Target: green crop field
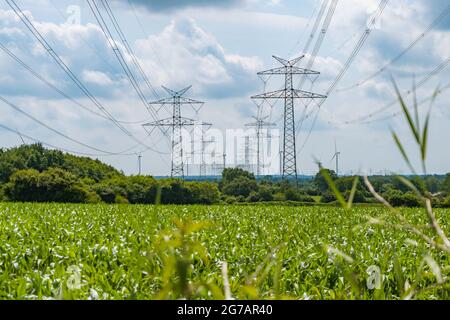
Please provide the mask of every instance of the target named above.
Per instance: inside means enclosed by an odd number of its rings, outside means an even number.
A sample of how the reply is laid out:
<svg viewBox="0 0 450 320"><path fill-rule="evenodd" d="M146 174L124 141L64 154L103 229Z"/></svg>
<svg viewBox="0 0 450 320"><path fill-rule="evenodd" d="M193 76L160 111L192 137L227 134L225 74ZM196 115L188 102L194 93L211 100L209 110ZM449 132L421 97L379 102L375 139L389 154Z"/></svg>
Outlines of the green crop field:
<svg viewBox="0 0 450 320"><path fill-rule="evenodd" d="M406 232L366 223L370 217L391 219L388 211L380 207L357 207L347 212L335 207L219 206L171 206L12 204L0 204L0 299L146 299L165 298L224 299L224 280L228 279L233 298L254 299L288 298L299 299L398 299L409 286L416 285L420 288L432 287L419 293L417 298L438 299L450 299L449 285L435 286L439 277L445 278L449 271L449 256L430 248L418 238ZM401 209L407 219L426 229L427 217L423 209ZM443 227L447 232L450 210L436 210ZM378 267L381 273L378 285L373 287L370 278ZM426 256L439 264L440 268L431 263L422 268ZM228 263L228 273L224 274L224 262Z"/></svg>

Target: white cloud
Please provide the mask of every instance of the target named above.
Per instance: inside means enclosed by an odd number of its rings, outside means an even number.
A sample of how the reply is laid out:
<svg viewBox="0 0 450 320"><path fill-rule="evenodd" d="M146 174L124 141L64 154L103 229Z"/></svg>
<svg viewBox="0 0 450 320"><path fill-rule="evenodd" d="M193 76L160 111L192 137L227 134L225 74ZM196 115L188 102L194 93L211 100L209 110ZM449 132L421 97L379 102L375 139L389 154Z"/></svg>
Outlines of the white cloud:
<svg viewBox="0 0 450 320"><path fill-rule="evenodd" d="M174 20L159 34L136 42L137 51L146 69L156 83L159 79L159 83L176 88L183 87L189 84L194 86L194 92L203 96L214 97L218 96L222 97L246 94L256 87L254 83L248 79L255 79L255 74L263 65L258 57L245 57L234 54L228 54L215 38L201 29L193 19ZM155 56L164 57L165 62L165 70L160 70Z"/></svg>
<svg viewBox="0 0 450 320"><path fill-rule="evenodd" d="M89 70L84 70L82 76L83 81L88 82L86 83L91 83L99 85L109 85L113 84L113 82L109 77L109 76L104 73L99 71Z"/></svg>

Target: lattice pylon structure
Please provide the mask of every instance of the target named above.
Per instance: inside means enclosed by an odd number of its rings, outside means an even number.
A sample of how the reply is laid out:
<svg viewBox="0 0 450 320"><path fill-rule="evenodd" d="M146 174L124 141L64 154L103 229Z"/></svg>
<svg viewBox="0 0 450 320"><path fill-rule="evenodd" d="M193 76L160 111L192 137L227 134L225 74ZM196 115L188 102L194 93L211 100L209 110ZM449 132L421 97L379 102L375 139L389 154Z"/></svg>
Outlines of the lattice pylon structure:
<svg viewBox="0 0 450 320"><path fill-rule="evenodd" d="M302 90L294 89L293 80L293 75L309 76L317 76L321 74L316 71L297 67L296 65L305 57L303 56L291 60L287 60L274 56L272 57L282 65L282 67L272 69L264 71L258 73L259 76L272 75L284 75L285 79L285 88L280 90L253 96L252 99L261 99L265 100L272 99L284 99L283 131L282 168L282 175L283 179L294 178L296 181L298 177L297 164L296 141L295 114L295 99L326 99L326 96Z"/></svg>
<svg viewBox="0 0 450 320"><path fill-rule="evenodd" d="M274 127L277 125L274 123L266 122L267 118L269 117L260 118L256 117L252 117L255 119L255 122L247 124L245 125L248 127L253 127L256 129L257 151L257 176L260 176L262 171L263 165L261 150L262 148L262 137L263 129L270 128L270 127Z"/></svg>
<svg viewBox="0 0 450 320"><path fill-rule="evenodd" d="M184 178L184 159L183 148L182 129L185 127L192 127L199 124L196 120L184 117L182 117L181 110L181 105L201 106L205 103L203 102L183 97L191 88L193 86L186 87L185 89L178 91L171 90L163 86L163 88L171 97L148 103L152 105L161 107L172 106L172 117L145 124L142 126L147 127L156 127L172 129L172 148L171 171L171 177L180 177Z"/></svg>

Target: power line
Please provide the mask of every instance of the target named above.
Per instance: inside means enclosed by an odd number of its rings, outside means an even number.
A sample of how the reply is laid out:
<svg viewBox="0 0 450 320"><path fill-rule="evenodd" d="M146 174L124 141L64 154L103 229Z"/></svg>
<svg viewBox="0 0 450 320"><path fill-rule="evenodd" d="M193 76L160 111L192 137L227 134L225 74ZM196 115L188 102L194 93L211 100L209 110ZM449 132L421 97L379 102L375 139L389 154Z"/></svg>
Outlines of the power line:
<svg viewBox="0 0 450 320"><path fill-rule="evenodd" d="M158 118L156 112L153 108L148 102L131 70L126 61L121 51L117 45L111 32L104 18L95 1L96 0L87 0L93 14L105 36L118 61L122 68L125 74L129 80L132 86L135 90L139 98L152 116L156 122ZM110 18L112 20L111 15Z"/></svg>
<svg viewBox="0 0 450 320"><path fill-rule="evenodd" d="M127 0L133 14L144 37L148 37L143 24L136 11L135 5L133 4L131 0ZM155 58L157 59L158 64L162 69L167 76L171 76L170 75L166 68L164 63L161 59L158 53L153 47L154 46L150 46L150 48L153 52L155 54Z"/></svg>
<svg viewBox="0 0 450 320"><path fill-rule="evenodd" d="M0 128L2 128L13 133L18 134L30 140L35 142L46 146L51 148L66 152L77 155L83 156L96 157L102 156L106 156L108 155L100 154L84 153L61 147L56 146L52 144L48 143L25 134L24 133L17 130L11 128L5 125L0 123Z"/></svg>
<svg viewBox="0 0 450 320"><path fill-rule="evenodd" d="M143 69L136 56L126 37L121 28L109 4L106 0L102 0L102 3L108 14L123 44L131 58L136 68L140 72L141 76L148 88L153 94L159 100L159 96L155 89L152 85L147 75Z"/></svg>
<svg viewBox="0 0 450 320"><path fill-rule="evenodd" d="M410 44L396 56L392 59L386 64L375 72L366 78L350 86L343 88L337 90L337 92L341 92L346 91L357 88L363 85L372 79L376 77L382 73L387 70L387 68L398 61L411 50L435 27L444 21L444 20L450 12L450 5L448 5L432 23Z"/></svg>
<svg viewBox="0 0 450 320"><path fill-rule="evenodd" d="M384 117L365 121L366 122L361 122L358 124L370 124L372 123L385 121L399 116L404 113L402 112L404 111L399 111L397 112ZM447 84L447 85L437 90L434 94L418 103L418 106L420 106L427 102L432 101L434 100L436 96L441 94L446 91L450 89L450 84Z"/></svg>
<svg viewBox="0 0 450 320"><path fill-rule="evenodd" d="M319 51L322 45L335 12L339 0L333 0L329 7L327 14L323 22L321 32L318 37L312 52L310 56L307 64L306 69L311 69L314 64ZM301 116L297 124L296 135L300 132L306 117L306 113L309 106L309 104L314 100L310 100L305 106ZM303 85L306 80L306 75L300 79L299 87L297 88L302 89ZM312 91L312 86L311 89Z"/></svg>
<svg viewBox="0 0 450 320"><path fill-rule="evenodd" d="M435 76L447 68L450 63L450 58L447 58L430 72L422 79L415 85L415 89L421 88L423 86L430 80ZM393 101L378 109L366 115L344 122L344 124L352 124L356 123L363 122L370 119L374 116L384 111L389 109L398 102L395 98ZM409 96L414 90L409 90L404 93L405 96Z"/></svg>
<svg viewBox="0 0 450 320"><path fill-rule="evenodd" d="M41 75L28 65L4 45L0 42L0 49L3 51L20 65L33 75L33 76L65 98L72 102L79 107L93 114L106 120L110 121L110 118L101 113L95 111L88 107L87 107L76 100L72 97L67 94L47 80ZM149 120L143 121L134 121L136 122L116 120L122 124L140 124L144 123Z"/></svg>
<svg viewBox="0 0 450 320"><path fill-rule="evenodd" d="M318 3L317 3L313 10L303 31L299 37L297 41L291 50L289 51L288 56L289 56L295 51L302 41L303 38L306 34L307 30L310 26L313 18L318 8ZM127 0L129 1L131 0Z"/></svg>
<svg viewBox="0 0 450 320"><path fill-rule="evenodd" d="M143 152L127 153L131 150L129 149L119 152L112 152L97 148L89 145L71 137L67 135L36 118L2 96L0 96L0 100L13 109L20 113L24 115L33 121L62 137L77 144L92 150L103 153L103 154L97 156L116 155L134 155Z"/></svg>
<svg viewBox="0 0 450 320"><path fill-rule="evenodd" d="M318 29L323 16L330 0L324 0L317 16L311 32L307 42L306 43L303 50L303 53L305 53L309 51L309 48L313 40Z"/></svg>
<svg viewBox="0 0 450 320"><path fill-rule="evenodd" d="M95 48L93 44L87 41L82 37L81 36L81 41L89 48L91 52L95 54L100 60L106 64L112 69L116 70L118 69L114 67L104 56L99 53L97 48ZM55 5L53 0L49 0L50 3L55 9L58 13L63 19L67 19L68 17L64 14L62 10L60 9Z"/></svg>
<svg viewBox="0 0 450 320"><path fill-rule="evenodd" d="M381 0L379 4L377 12L371 20L370 26L367 27L361 36L350 56L347 60L343 67L326 92L325 96L329 97L336 87L339 82L343 77L348 70L370 35L373 27L377 19L381 16L389 1L390 0ZM304 148L308 142L319 116L321 108L327 99L327 98L320 100L316 113L309 131L304 142L301 147L299 152L303 151Z"/></svg>
<svg viewBox="0 0 450 320"><path fill-rule="evenodd" d="M36 28L29 18L24 14L22 10L17 4L14 0L5 0L10 7L33 35L44 48L57 64L66 74L74 83L93 103L100 111L106 115L108 119L112 122L125 134L140 144L147 147L144 143L137 138L117 121L113 116L95 97L84 85L53 49L50 45Z"/></svg>
<svg viewBox="0 0 450 320"><path fill-rule="evenodd" d="M313 66L317 57L319 51L322 45L333 17L339 0L332 0L332 1L328 9L327 14L323 22L323 23L320 34L319 34L312 52L311 53L306 66L306 69L311 69ZM304 83L306 77L302 77L299 85L299 89L301 89Z"/></svg>

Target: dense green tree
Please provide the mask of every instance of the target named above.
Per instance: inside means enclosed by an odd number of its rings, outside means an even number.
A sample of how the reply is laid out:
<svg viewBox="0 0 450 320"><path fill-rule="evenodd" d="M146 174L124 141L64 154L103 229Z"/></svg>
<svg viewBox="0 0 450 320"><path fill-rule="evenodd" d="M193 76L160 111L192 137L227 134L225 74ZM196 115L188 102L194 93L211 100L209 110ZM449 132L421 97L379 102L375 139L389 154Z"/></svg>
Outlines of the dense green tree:
<svg viewBox="0 0 450 320"><path fill-rule="evenodd" d="M328 184L325 179L322 172L318 172L315 177L314 179L314 183L318 189L319 190L322 192L326 192L329 188ZM335 172L335 171L328 169L324 169L330 176L333 180L336 180L338 178Z"/></svg>
<svg viewBox="0 0 450 320"><path fill-rule="evenodd" d="M438 193L442 188L442 181L440 180L435 176L430 176L425 178L425 183L427 191L431 192L432 193Z"/></svg>
<svg viewBox="0 0 450 320"><path fill-rule="evenodd" d="M0 155L0 182L6 183L12 175L18 170L33 169L42 172L51 168L60 168L72 173L77 177L82 178L90 178L97 182L115 176L121 176L122 174L112 167L102 163L98 160L94 160L86 157L79 157L63 153L59 151L45 149L41 144L34 144L32 145L24 145L6 150L1 150Z"/></svg>
<svg viewBox="0 0 450 320"><path fill-rule="evenodd" d="M49 170L41 172L34 169L20 170L16 172L11 176L10 180L5 186L5 194L9 200L25 202L46 202L77 203L98 202L100 198L81 183L75 175L58 168L50 168Z"/></svg>
<svg viewBox="0 0 450 320"><path fill-rule="evenodd" d="M225 186L228 183L230 183L236 179L241 178L241 177L246 178L250 180L256 180L255 176L251 173L244 170L240 168L227 168L223 171L222 176L222 182Z"/></svg>
<svg viewBox="0 0 450 320"><path fill-rule="evenodd" d="M443 183L442 189L445 193L450 195L450 173L447 173L446 177Z"/></svg>
<svg viewBox="0 0 450 320"><path fill-rule="evenodd" d="M256 180L243 176L241 176L234 179L230 182L225 183L223 186L223 190L222 190L225 195L236 196L236 197L241 196L245 198L249 196L251 192L255 192L258 190L258 186Z"/></svg>

